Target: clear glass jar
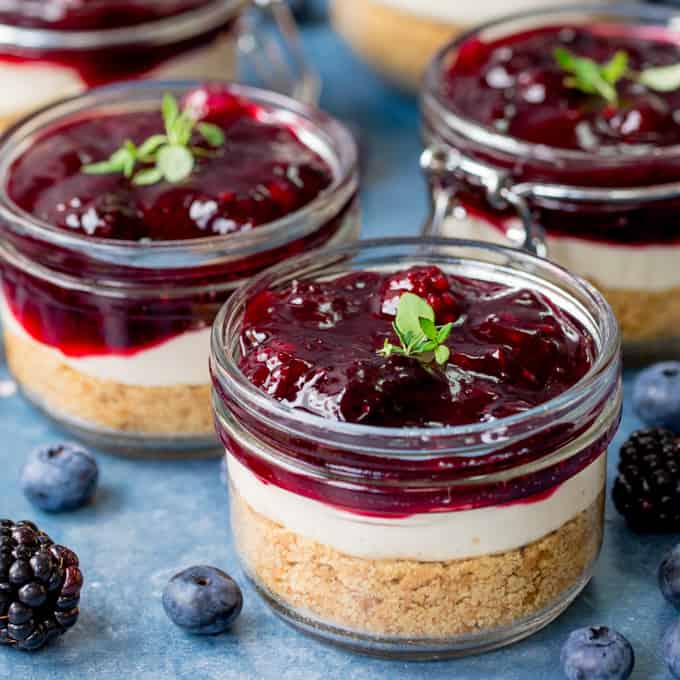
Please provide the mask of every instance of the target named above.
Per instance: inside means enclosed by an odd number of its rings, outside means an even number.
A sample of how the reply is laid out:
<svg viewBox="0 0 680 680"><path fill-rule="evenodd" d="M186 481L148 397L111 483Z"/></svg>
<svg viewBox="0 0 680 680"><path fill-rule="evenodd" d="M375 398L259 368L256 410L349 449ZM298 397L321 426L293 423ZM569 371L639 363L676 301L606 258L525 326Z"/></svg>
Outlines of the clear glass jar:
<svg viewBox="0 0 680 680"><path fill-rule="evenodd" d="M361 652L396 657L431 658L475 653L508 644L537 631L562 612L589 581L602 540L607 448L619 424L621 408L620 349L617 324L609 306L592 287L557 266L526 253L488 244L441 239L384 239L308 254L270 269L240 289L221 310L213 328L211 357L217 430L226 449L230 480L231 521L236 547L246 573L274 612L306 632ZM527 287L543 293L578 319L595 341L596 357L590 370L576 385L545 404L514 416L467 426L427 428L386 428L329 420L289 407L254 387L239 369L241 325L246 304L259 293L298 280L327 280L355 270L395 270L425 263L472 278Z"/></svg>
<svg viewBox="0 0 680 680"><path fill-rule="evenodd" d="M467 47L549 27L597 26L609 31L642 30L648 36L667 35L679 41L674 10L640 4L588 9L582 6L515 15L492 22L466 34L443 49L431 64L422 93L423 132L427 148L421 160L432 194L433 211L423 230L427 233L523 246L548 257L598 286L613 307L621 327L626 358L640 360L675 355L680 347L680 276L676 263L680 253L680 230L677 224L680 189L680 146L645 146L632 153L608 148L606 153L567 149L523 141L466 118L453 110L444 94L444 71ZM449 77L447 88L455 88L455 82ZM661 27L663 34L655 33L650 27Z"/></svg>
<svg viewBox="0 0 680 680"><path fill-rule="evenodd" d="M180 97L199 83L128 83L99 89L39 112L15 127L0 146L0 257L5 344L8 367L28 398L62 425L98 446L130 453L182 453L190 450L217 449L210 405L209 348L210 326L221 304L241 282L266 267L312 247L352 240L358 235L357 152L352 136L343 126L321 112L279 94L241 86L228 86L231 92L259 105L268 115L305 132L301 138L327 161L334 175L331 185L304 207L276 221L245 231L186 240L164 241L114 241L56 228L23 211L8 195L7 183L14 160L47 130L88 114L113 110L117 112L159 108L162 95L169 91Z"/></svg>
<svg viewBox="0 0 680 680"><path fill-rule="evenodd" d="M7 95L0 104L0 130L5 128L20 117L61 98L77 95L89 88L134 79L234 79L237 74L237 42L240 36L241 56L270 74L263 86L293 94L306 101L314 101L318 88L316 78L303 59L293 21L284 2L277 0L257 1L259 12L272 13L278 25L278 39L269 41L265 50L262 42L274 34L252 29L252 23L243 25L242 16L251 3L247 0L98 0L92 2L71 4L49 0L11 0L0 7L0 84Z"/></svg>
<svg viewBox="0 0 680 680"><path fill-rule="evenodd" d="M334 27L360 56L375 69L402 87L415 92L419 88L428 64L437 51L453 37L505 11L504 4L488 3L451 2L447 0L336 0L331 4ZM512 4L516 11L561 4L560 0L521 0ZM603 0L590 0L593 4Z"/></svg>

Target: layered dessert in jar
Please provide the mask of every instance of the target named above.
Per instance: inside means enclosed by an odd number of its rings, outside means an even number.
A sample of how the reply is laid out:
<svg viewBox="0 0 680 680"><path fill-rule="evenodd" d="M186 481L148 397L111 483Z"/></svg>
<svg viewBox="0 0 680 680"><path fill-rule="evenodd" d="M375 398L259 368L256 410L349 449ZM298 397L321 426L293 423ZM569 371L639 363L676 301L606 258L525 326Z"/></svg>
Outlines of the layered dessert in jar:
<svg viewBox="0 0 680 680"><path fill-rule="evenodd" d="M594 283L605 294L619 318L627 350L640 356L677 351L680 319L680 275L676 264L680 253L678 182L680 178L680 65L680 34L669 25L673 12L640 6L590 14L570 9L501 20L467 36L443 50L433 62L423 94L425 139L442 164L439 172L426 163L436 204L449 201L447 214L437 211L429 230L452 236L477 238L522 246L528 233L544 234L547 256Z"/></svg>
<svg viewBox="0 0 680 680"><path fill-rule="evenodd" d="M428 63L438 50L453 37L480 23L496 17L507 12L507 5L499 0L484 0L474 3L445 0L336 0L332 5L333 21L336 28L360 56L381 73L403 87L415 91L419 87ZM513 10L526 11L538 7L562 5L556 0L540 2L533 0L521 0L513 5ZM593 5L599 0L589 0Z"/></svg>
<svg viewBox="0 0 680 680"><path fill-rule="evenodd" d="M550 263L506 249L469 242L411 240L362 242L291 260L259 276L230 299L214 324L211 359L217 429L227 451L233 535L244 569L274 611L308 632L363 651L396 656L432 657L470 653L503 645L530 634L557 616L589 581L602 539L606 451L619 422L621 397L618 329L611 310L596 291Z"/></svg>
<svg viewBox="0 0 680 680"><path fill-rule="evenodd" d="M78 94L88 88L125 80L147 78L170 79L229 79L235 75L236 21L248 2L244 0L92 0L84 2L65 2L61 0L9 0L0 6L0 88L8 94L0 104L0 129L27 113L61 98Z"/></svg>
<svg viewBox="0 0 680 680"><path fill-rule="evenodd" d="M0 172L0 254L2 270L2 316L8 367L27 396L57 420L104 446L165 451L214 445L208 370L210 325L221 304L244 279L270 265L312 247L351 240L358 234L356 150L350 134L339 124L322 113L274 93L219 83L173 88L163 82L105 88L55 106L22 122L2 144Z"/></svg>

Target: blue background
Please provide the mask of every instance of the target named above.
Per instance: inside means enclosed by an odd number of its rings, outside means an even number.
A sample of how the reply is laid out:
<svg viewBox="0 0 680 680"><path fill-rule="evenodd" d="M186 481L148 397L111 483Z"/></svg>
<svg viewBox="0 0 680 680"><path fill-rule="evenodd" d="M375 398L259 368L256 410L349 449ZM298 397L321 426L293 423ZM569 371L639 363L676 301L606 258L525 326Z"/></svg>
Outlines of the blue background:
<svg viewBox="0 0 680 680"><path fill-rule="evenodd" d="M51 516L35 511L22 496L17 481L24 456L35 446L59 440L64 436L16 395L0 397L0 516L34 519L56 540L78 551L86 578L80 622L74 630L47 649L31 656L0 648L0 677L24 680L110 679L153 680L177 678L208 680L248 679L345 680L418 678L472 680L560 679L559 650L570 629L596 623L613 625L630 639L638 657L633 679L654 680L669 677L659 657L659 637L675 615L656 590L655 571L663 553L674 541L673 537L642 537L631 534L608 502L605 547L592 583L569 611L544 631L509 649L470 659L422 664L374 660L327 647L288 628L266 609L249 587L245 587L245 611L231 634L213 638L191 638L172 626L162 611L160 595L168 579L183 567L204 563L222 567L242 581L229 534L226 492L220 481L218 461L186 462L131 461L100 455L101 487L94 505L69 515ZM364 236L416 234L426 212L425 189L418 170L419 141L416 101L392 90L366 70L324 26L305 28L305 45L324 78L323 107L349 124L362 143ZM626 401L623 426L611 452L610 483L614 473L619 445L639 424ZM0 359L0 393L8 387L6 368ZM626 389L629 396L631 375L627 375Z"/></svg>

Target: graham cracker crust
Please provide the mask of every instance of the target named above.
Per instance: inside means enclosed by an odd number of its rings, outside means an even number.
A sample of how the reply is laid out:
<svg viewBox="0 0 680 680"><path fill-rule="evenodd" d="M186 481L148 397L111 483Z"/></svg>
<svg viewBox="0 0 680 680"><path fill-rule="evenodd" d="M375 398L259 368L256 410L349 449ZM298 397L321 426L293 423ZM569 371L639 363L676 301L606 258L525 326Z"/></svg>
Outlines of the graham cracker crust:
<svg viewBox="0 0 680 680"><path fill-rule="evenodd" d="M612 307L619 322L624 340L636 342L645 341L657 341L667 339L671 340L680 337L680 288L674 288L661 291L645 291L630 289L614 289L602 285L595 279L591 279L591 283L600 290Z"/></svg>
<svg viewBox="0 0 680 680"><path fill-rule="evenodd" d="M60 360L50 350L5 329L5 351L8 368L19 385L56 419L67 418L89 425L126 433L166 436L170 435L210 435L214 432L210 399L210 386L139 387L94 378L79 372Z"/></svg>
<svg viewBox="0 0 680 680"><path fill-rule="evenodd" d="M604 492L592 505L554 532L527 546L501 554L443 562L424 562L390 559L376 560L353 557L291 531L254 511L231 485L231 508L232 526L237 548L246 570L256 583L275 599L324 623L335 625L352 632L395 638L445 638L494 630L539 613L558 602L586 577L599 552L603 530Z"/></svg>
<svg viewBox="0 0 680 680"><path fill-rule="evenodd" d="M449 25L401 11L372 0L336 0L332 5L332 18L334 26L360 57L381 73L408 90L418 89L426 67L438 49L465 27Z"/></svg>

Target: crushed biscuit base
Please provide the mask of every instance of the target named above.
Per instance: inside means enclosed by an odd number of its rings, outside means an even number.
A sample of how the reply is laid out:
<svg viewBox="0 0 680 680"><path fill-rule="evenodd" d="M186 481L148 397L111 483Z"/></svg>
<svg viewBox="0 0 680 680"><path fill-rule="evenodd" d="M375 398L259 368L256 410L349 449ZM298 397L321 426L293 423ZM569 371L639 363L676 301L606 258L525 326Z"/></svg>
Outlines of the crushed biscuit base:
<svg viewBox="0 0 680 680"><path fill-rule="evenodd" d="M211 410L209 385L193 386L147 387L126 385L114 381L97 379L77 371L63 362L50 351L5 329L5 348L7 364L14 378L30 397L56 418L71 418L79 422L127 433L164 436L171 435L212 435L214 431Z"/></svg>
<svg viewBox="0 0 680 680"><path fill-rule="evenodd" d="M237 548L247 570L257 583L283 604L328 623L359 633L414 638L443 638L491 630L542 612L583 581L599 552L603 529L604 493L588 508L557 530L534 543L502 554L442 562L423 562L391 559L377 560L353 557L291 531L254 511L234 490L232 485L232 525Z"/></svg>

